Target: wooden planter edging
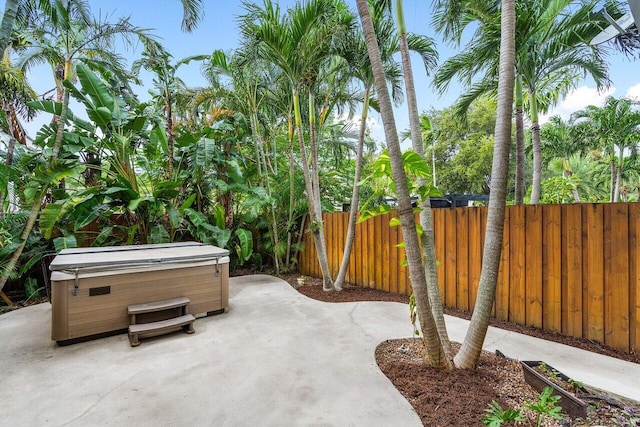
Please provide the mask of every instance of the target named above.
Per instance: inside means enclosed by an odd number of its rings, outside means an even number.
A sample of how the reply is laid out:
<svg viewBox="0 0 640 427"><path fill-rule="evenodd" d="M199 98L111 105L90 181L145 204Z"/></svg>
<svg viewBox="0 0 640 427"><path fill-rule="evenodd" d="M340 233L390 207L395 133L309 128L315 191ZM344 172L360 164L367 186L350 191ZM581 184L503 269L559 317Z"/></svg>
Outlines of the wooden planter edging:
<svg viewBox="0 0 640 427"><path fill-rule="evenodd" d="M567 414L575 418L586 418L587 414L587 404L573 395L567 392L556 384L534 370L534 368L544 363L540 361L521 361L525 380L527 383L539 392L543 391L545 387L551 387L554 391L554 395L560 396L559 404ZM551 366L546 364L547 368L555 372L559 378L569 383L569 377L556 370Z"/></svg>

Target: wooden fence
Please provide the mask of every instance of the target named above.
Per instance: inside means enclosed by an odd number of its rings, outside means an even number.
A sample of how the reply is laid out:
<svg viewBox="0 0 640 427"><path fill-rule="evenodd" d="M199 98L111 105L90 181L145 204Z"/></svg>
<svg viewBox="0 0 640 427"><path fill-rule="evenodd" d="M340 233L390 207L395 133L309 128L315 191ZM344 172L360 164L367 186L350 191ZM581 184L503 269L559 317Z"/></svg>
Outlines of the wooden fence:
<svg viewBox="0 0 640 427"><path fill-rule="evenodd" d="M512 322L601 342L624 351L640 351L640 203L617 203L613 204L594 204L510 206L506 209L504 242L494 309L495 317ZM440 292L445 306L467 310L473 310L480 275L487 213L487 207L434 209L434 228ZM405 251L395 246L402 240L400 227L389 227L389 219L397 214L393 213L370 219L356 226L356 235L346 281L352 284L407 295L411 293L408 269L402 266ZM327 249L331 273L335 278L342 256L348 220L348 213L324 214ZM299 269L302 274L321 277L312 236L307 232L304 237L305 249L300 256Z"/></svg>

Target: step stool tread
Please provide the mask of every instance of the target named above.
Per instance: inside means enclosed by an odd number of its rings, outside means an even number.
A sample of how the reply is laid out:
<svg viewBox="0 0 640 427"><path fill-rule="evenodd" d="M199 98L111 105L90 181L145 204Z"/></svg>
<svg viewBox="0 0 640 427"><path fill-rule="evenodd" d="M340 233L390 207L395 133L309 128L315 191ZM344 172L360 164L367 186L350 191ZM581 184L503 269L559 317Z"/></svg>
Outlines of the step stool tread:
<svg viewBox="0 0 640 427"><path fill-rule="evenodd" d="M138 304L128 306L128 314L140 314L153 312L172 309L185 306L189 304L190 302L189 298L183 297L176 298L159 301L152 302L148 303Z"/></svg>
<svg viewBox="0 0 640 427"><path fill-rule="evenodd" d="M195 321L195 317L191 314L186 314L181 316L165 320L148 323L129 325L129 332L131 333L138 334L146 332L159 331L165 329L183 326Z"/></svg>

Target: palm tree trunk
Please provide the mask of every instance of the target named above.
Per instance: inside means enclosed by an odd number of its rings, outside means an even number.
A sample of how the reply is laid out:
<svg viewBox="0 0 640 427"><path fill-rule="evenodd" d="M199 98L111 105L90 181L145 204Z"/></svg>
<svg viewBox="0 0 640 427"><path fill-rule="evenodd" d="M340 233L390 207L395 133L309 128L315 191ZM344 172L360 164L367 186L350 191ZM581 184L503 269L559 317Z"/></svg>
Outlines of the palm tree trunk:
<svg viewBox="0 0 640 427"><path fill-rule="evenodd" d="M619 163L616 169L616 178L614 190L614 194L613 201L618 203L620 200L620 191L622 184L622 171L624 159L624 146L620 146Z"/></svg>
<svg viewBox="0 0 640 427"><path fill-rule="evenodd" d="M615 157L612 155L610 163L610 202L614 202L615 200L616 174L617 176L615 161Z"/></svg>
<svg viewBox="0 0 640 427"><path fill-rule="evenodd" d="M515 186L515 205L521 205L524 203L525 185L525 152L524 129L523 106L522 77L517 75L516 79L515 100L516 144L516 163Z"/></svg>
<svg viewBox="0 0 640 427"><path fill-rule="evenodd" d="M166 129L168 141L167 140L168 150L168 162L167 179L173 179L174 159L173 157L174 153L174 137L173 126L172 105L172 101L170 97L168 97L166 105Z"/></svg>
<svg viewBox="0 0 640 427"><path fill-rule="evenodd" d="M515 48L515 0L502 0L500 59L498 91L498 104L491 183L491 194L488 214L481 275L476 303L468 330L460 350L454 360L456 367L476 369L488 327L494 301L503 240L506 193L512 124L512 112L514 88Z"/></svg>
<svg viewBox="0 0 640 427"><path fill-rule="evenodd" d="M357 0L357 8L362 24L368 52L371 61L375 84L378 95L381 114L391 162L393 178L395 183L399 207L398 211L405 243L405 250L408 263L411 283L414 290L417 303L425 307L423 316L418 317L426 345L428 359L433 366L445 368L447 364L446 358L432 313L428 296L424 291L426 287L426 281L416 229L414 216L402 161L402 157L393 110L386 82L375 32L366 0Z"/></svg>
<svg viewBox="0 0 640 427"><path fill-rule="evenodd" d="M287 248L285 264L288 267L291 261L291 248L293 237L292 229L293 225L295 197L294 188L295 182L294 178L295 168L293 152L294 142L294 131L293 120L290 113L288 115L288 127L289 151L289 208L287 226Z"/></svg>
<svg viewBox="0 0 640 427"><path fill-rule="evenodd" d="M530 110L532 125L531 124L532 134L533 169L532 186L532 190L530 200L530 204L534 205L539 203L542 174L542 159L540 137L540 127L538 119L537 96L535 91L530 91Z"/></svg>
<svg viewBox="0 0 640 427"><path fill-rule="evenodd" d="M324 234L322 215L317 216L316 199L314 192L313 178L312 178L306 153L306 148L304 142L304 138L299 100L298 90L294 87L293 92L293 99L295 120L297 128L301 159L309 207L309 212L311 221L309 226L313 236L318 259L323 277L323 289L328 290L333 289L333 282L330 275L327 256L324 247L324 239L320 237Z"/></svg>
<svg viewBox="0 0 640 427"><path fill-rule="evenodd" d="M272 194L268 169L266 162L266 157L263 152L262 148L262 142L258 130L258 120L254 111L250 116L250 124L256 155L256 160L258 167L258 175L261 185L263 185L270 200L272 195ZM270 217L270 223L272 238L274 261L276 273L280 274L281 260L279 253L279 239L276 214L274 205L269 203L268 210L268 214Z"/></svg>
<svg viewBox="0 0 640 427"><path fill-rule="evenodd" d="M441 295L438 287L437 264L435 249L432 212L429 198L420 201L420 224L423 229L421 240L423 253L422 258L426 281L426 292L429 298L431 312L434 318L442 346L446 356L448 367L453 367L453 354L445 322ZM401 54L410 125L411 137L413 150L426 161L425 156L419 117L409 50L406 35L402 5L402 0L396 0L396 15L400 50ZM426 307L420 305L416 297L418 317L423 317ZM427 186L429 182L424 178L418 178L418 186ZM414 294L417 289L413 288Z"/></svg>
<svg viewBox="0 0 640 427"><path fill-rule="evenodd" d="M575 188L572 189L572 194L576 203L582 203L581 198L577 189Z"/></svg>
<svg viewBox="0 0 640 427"><path fill-rule="evenodd" d="M346 237L343 255L339 271L334 284L335 289L339 291L343 290L343 284L349 264L355 234L355 230L359 201L359 183L361 175L364 141L366 129L366 122L368 114L370 93L370 87L366 86L364 94L363 111L362 111L356 156L356 167L350 208L348 224Z"/></svg>
<svg viewBox="0 0 640 427"><path fill-rule="evenodd" d="M315 219L316 225L320 224L320 231L318 234L318 239L320 243L322 256L326 265L326 275L323 270L323 290L327 292L334 290L333 280L331 274L328 263L322 211L319 177L318 152L318 147L316 127L317 123L316 118L315 97L310 86L308 92L309 137L310 143L311 165L311 175L312 189L314 200L313 207L315 215Z"/></svg>

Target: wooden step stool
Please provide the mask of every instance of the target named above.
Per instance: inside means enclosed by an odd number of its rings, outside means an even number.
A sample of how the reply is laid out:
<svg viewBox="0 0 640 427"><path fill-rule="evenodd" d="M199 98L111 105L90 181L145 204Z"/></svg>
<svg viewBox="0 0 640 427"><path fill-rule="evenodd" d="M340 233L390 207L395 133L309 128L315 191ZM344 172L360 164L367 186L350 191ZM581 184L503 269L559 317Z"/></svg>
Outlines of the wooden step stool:
<svg viewBox="0 0 640 427"><path fill-rule="evenodd" d="M132 347L140 345L140 338L159 335L175 331L181 328L188 334L194 333L193 323L196 319L193 315L188 313L188 307L190 300L185 297L181 297L166 300L128 306L128 314L130 315L129 338ZM172 318L146 323L137 323L137 315L148 313L157 313L166 312L180 308L180 315Z"/></svg>

